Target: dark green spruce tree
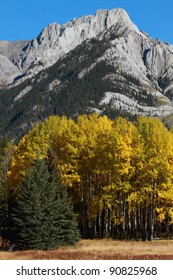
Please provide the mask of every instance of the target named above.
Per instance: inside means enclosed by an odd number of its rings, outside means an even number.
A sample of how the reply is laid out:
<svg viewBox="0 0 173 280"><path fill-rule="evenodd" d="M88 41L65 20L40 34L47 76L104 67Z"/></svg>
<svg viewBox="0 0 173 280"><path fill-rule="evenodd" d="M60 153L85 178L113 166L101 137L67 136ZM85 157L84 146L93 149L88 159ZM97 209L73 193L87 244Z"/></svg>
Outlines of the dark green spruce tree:
<svg viewBox="0 0 173 280"><path fill-rule="evenodd" d="M29 170L26 175L25 180L21 185L17 202L17 204L14 210L12 227L13 239L11 241L22 249L35 249L46 250L56 248L65 245L74 245L80 238L76 220L70 201L66 193L65 187L61 180L60 174L56 171L50 169L44 160L37 160L34 167Z"/></svg>
<svg viewBox="0 0 173 280"><path fill-rule="evenodd" d="M13 146L8 139L0 137L0 241L1 247L7 246L9 237L9 229L8 231L10 224L10 212L11 206L12 196L11 194L11 198L9 198L11 192L6 184L7 178L7 174L10 160L13 149Z"/></svg>
<svg viewBox="0 0 173 280"><path fill-rule="evenodd" d="M4 151L5 144L4 140L0 137L0 233L1 245L2 245L4 237L5 225L5 198L4 181L4 175L5 171L4 164L4 154L3 149Z"/></svg>
<svg viewBox="0 0 173 280"><path fill-rule="evenodd" d="M3 240L4 224L5 213L4 208L4 195L2 185L0 181L0 241L1 245L0 246L2 246Z"/></svg>

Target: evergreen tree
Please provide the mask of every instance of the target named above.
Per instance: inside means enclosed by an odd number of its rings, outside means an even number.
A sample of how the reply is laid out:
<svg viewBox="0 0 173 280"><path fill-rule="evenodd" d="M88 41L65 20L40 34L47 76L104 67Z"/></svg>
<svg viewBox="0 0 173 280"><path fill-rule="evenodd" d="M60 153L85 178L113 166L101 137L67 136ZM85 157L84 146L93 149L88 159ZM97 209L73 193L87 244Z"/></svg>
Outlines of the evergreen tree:
<svg viewBox="0 0 173 280"><path fill-rule="evenodd" d="M0 184L0 237L2 240L4 225L4 202L3 191L1 183Z"/></svg>
<svg viewBox="0 0 173 280"><path fill-rule="evenodd" d="M9 232L8 230L10 222L10 211L11 207L12 197L13 190L10 190L8 185L7 184L7 175L11 158L11 157L13 150L13 146L8 139L0 137L0 232L1 246L7 245ZM11 198L9 198L10 196L11 194Z"/></svg>
<svg viewBox="0 0 173 280"><path fill-rule="evenodd" d="M44 160L37 160L34 167L30 168L26 175L25 180L21 185L16 206L14 210L12 231L13 233L13 243L19 246L23 249L38 249L45 250L55 248L64 245L74 245L79 239L79 234L76 221L73 212L72 207L66 193L65 188L61 180L60 175L57 171L50 172Z"/></svg>
<svg viewBox="0 0 173 280"><path fill-rule="evenodd" d="M3 240L3 236L5 221L5 195L4 184L6 172L4 164L4 149L6 146L5 140L0 137L0 236Z"/></svg>

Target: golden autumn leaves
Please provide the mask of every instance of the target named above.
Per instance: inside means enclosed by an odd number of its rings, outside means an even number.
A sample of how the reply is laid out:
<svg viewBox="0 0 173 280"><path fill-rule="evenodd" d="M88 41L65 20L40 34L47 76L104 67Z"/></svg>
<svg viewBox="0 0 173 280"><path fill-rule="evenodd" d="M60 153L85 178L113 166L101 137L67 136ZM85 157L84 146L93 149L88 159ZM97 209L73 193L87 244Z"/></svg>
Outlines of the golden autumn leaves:
<svg viewBox="0 0 173 280"><path fill-rule="evenodd" d="M19 184L23 179L27 170L39 156L40 160L51 154L52 159L60 170L63 179L67 185L75 210L78 215L78 219L81 230L84 236L101 237L113 236L118 238L118 236L123 234L124 238L132 238L153 239L154 235L157 234L157 229L164 220L168 225L173 224L173 133L166 128L160 120L153 118L139 117L134 124L122 118L111 120L105 116L100 116L96 113L88 116L84 115L78 117L76 121L63 117L51 116L43 122L38 123L27 135L22 138L18 145L14 149L9 168L7 184L17 192Z"/></svg>

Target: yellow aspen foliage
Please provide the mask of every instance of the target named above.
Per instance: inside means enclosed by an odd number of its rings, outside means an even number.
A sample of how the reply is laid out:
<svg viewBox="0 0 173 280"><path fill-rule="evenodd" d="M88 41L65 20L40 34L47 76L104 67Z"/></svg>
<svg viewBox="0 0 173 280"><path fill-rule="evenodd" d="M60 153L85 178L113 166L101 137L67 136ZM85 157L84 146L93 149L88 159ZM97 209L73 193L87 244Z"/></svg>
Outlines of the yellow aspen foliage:
<svg viewBox="0 0 173 280"><path fill-rule="evenodd" d="M8 183L14 187L14 188L18 186L19 184L23 179L25 175L26 171L33 163L37 158L41 159L46 157L52 140L52 134L55 134L58 129L58 124L61 123L59 117L49 117L45 122L41 122L35 125L31 131L20 140L19 144L15 148L14 152L11 159L10 166L10 174L8 178Z"/></svg>
<svg viewBox="0 0 173 280"><path fill-rule="evenodd" d="M111 120L107 117L95 113L90 115L83 115L78 117L76 121L65 117L52 116L34 126L29 133L22 138L17 146L15 146L9 165L7 183L17 190L18 186L25 176L27 169L33 164L36 159L50 158L54 164L60 171L63 179L66 184L73 203L79 218L81 228L85 232L92 228L96 231L103 227L105 231L116 226L116 225L124 231L132 231L139 230L140 226L143 230L150 229L150 235L152 235L154 221L161 223L167 219L173 224L173 133L166 128L160 120L155 118L139 117L135 123L122 118Z"/></svg>
<svg viewBox="0 0 173 280"><path fill-rule="evenodd" d="M151 219L156 219L157 217L159 221L163 221L166 212L168 213L167 205L171 203L172 205L173 193L173 186L172 182L173 178L173 167L172 163L173 155L173 138L171 134L161 122L160 120L152 118L139 117L136 123L136 126L140 135L139 140L140 140L139 145L141 149L138 160L139 160L139 164L135 164L135 170L134 177L132 177L134 190L138 195L138 199L143 206L147 207L148 215L150 220L150 215L152 215ZM128 198L130 203L133 204L134 197L132 192ZM158 211L159 207L164 208L164 211ZM165 191L167 195L165 197Z"/></svg>

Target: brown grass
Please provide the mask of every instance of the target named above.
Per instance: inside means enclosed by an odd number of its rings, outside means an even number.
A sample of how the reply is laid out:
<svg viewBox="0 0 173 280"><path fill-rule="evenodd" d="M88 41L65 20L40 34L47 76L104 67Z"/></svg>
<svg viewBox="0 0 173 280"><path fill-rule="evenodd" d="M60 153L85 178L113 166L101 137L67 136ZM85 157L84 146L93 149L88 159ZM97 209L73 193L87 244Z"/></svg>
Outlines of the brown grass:
<svg viewBox="0 0 173 280"><path fill-rule="evenodd" d="M39 250L22 251L10 252L0 252L0 260L138 260L152 260L173 260L173 240L159 240L151 242L131 241L122 241L108 240L102 239L104 240L82 240L74 247L68 247L60 248L56 250L43 251Z"/></svg>

